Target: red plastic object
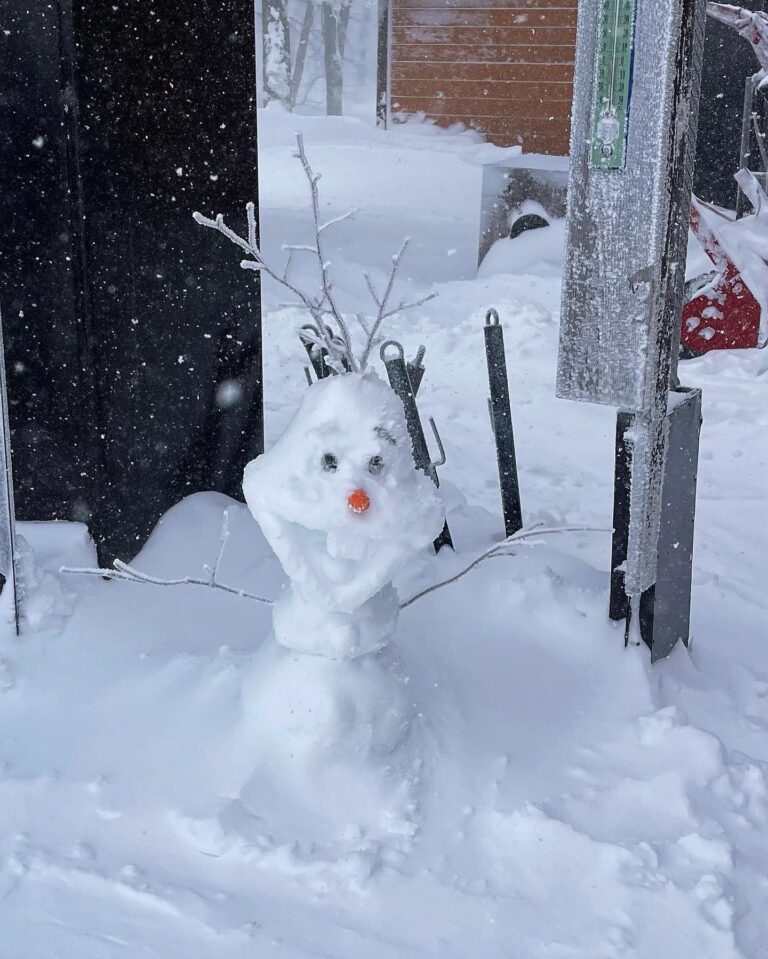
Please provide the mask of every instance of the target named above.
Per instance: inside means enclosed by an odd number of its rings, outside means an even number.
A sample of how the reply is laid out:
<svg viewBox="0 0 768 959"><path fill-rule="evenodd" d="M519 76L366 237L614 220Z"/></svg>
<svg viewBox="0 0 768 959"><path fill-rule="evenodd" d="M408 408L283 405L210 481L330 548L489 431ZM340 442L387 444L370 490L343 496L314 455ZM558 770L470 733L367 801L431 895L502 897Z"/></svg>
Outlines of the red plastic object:
<svg viewBox="0 0 768 959"><path fill-rule="evenodd" d="M700 354L714 350L755 348L758 344L761 308L759 304L746 284L737 268L724 250L713 229L702 213L705 205L694 196L689 225L715 267L715 276L684 306L681 336L681 345L694 354ZM719 210L706 205L707 214L711 217L718 216L728 220Z"/></svg>

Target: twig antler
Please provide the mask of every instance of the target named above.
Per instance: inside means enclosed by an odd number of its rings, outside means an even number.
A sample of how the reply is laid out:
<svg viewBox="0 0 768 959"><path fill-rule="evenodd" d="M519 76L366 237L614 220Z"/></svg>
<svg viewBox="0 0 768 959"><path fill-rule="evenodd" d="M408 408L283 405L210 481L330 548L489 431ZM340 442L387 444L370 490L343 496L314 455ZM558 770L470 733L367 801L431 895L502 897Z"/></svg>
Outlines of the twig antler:
<svg viewBox="0 0 768 959"><path fill-rule="evenodd" d="M218 231L248 255L240 264L243 269L263 272L292 293L296 300L293 304L305 308L310 315L316 332L304 334L316 338L316 345L326 350L328 366L337 371L365 372L382 322L400 312L418 307L437 295L433 293L409 302L401 302L393 309L389 304L399 266L409 241L405 240L393 259L383 295L377 295L368 273L364 274L367 287L378 311L370 327L361 314L356 316L365 336L365 343L359 357L355 355L347 321L335 301L330 273L331 263L325 255L323 236L328 229L355 216L355 209L321 223L318 183L321 174L314 172L307 157L302 134L296 133L297 149L294 155L300 162L310 188L310 198L315 238L314 244L293 244L282 247L288 254L282 273L265 261L257 241L257 228L254 203L246 204L247 224L247 237L242 237L225 224L222 213L211 219L196 211L192 215L198 224ZM309 253L317 259L320 278L320 293L309 294L289 280L294 253ZM329 319L337 325L338 335L327 325Z"/></svg>

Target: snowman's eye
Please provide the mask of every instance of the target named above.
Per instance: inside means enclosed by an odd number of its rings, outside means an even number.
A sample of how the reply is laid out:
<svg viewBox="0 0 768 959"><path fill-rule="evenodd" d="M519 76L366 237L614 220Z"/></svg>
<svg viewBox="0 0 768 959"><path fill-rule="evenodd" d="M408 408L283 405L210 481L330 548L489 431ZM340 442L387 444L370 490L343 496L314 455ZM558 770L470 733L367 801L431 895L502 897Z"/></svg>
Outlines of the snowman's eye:
<svg viewBox="0 0 768 959"><path fill-rule="evenodd" d="M369 461L368 466L368 470L373 476L381 473L384 467L384 462L381 456L375 454Z"/></svg>
<svg viewBox="0 0 768 959"><path fill-rule="evenodd" d="M338 466L338 459L333 453L326 453L322 455L321 464L323 471L333 472L336 471Z"/></svg>

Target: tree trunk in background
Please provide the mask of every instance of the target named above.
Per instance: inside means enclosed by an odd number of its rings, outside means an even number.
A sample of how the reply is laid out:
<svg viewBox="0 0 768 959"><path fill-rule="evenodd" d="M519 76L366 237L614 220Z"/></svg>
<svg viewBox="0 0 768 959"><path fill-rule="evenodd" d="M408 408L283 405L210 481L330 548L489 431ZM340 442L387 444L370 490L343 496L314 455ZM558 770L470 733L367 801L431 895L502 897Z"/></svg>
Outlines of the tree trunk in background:
<svg viewBox="0 0 768 959"><path fill-rule="evenodd" d="M326 111L328 116L342 116L342 89L343 85L341 53L339 47L339 15L332 2L323 2L321 8L326 88Z"/></svg>
<svg viewBox="0 0 768 959"><path fill-rule="evenodd" d="M265 101L277 100L290 110L292 106L292 94L290 42L290 30L285 0L262 0L262 31L264 94Z"/></svg>
<svg viewBox="0 0 768 959"><path fill-rule="evenodd" d="M311 31L314 21L315 4L313 0L307 0L306 8L297 50L292 79L292 109L296 105L303 75Z"/></svg>
<svg viewBox="0 0 768 959"><path fill-rule="evenodd" d="M341 63L343 65L351 8L351 2L347 2L342 7L339 15L338 38L338 45Z"/></svg>

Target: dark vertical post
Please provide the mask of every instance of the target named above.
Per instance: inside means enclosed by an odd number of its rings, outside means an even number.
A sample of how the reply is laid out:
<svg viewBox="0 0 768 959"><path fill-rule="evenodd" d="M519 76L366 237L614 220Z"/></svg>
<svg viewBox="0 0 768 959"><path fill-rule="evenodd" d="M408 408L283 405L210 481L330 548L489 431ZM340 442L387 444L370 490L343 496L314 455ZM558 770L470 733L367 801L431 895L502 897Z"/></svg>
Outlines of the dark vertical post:
<svg viewBox="0 0 768 959"><path fill-rule="evenodd" d="M376 112L377 126L385 128L389 125L390 80L391 38L391 6L392 0L378 0L377 64L376 103Z"/></svg>
<svg viewBox="0 0 768 959"><path fill-rule="evenodd" d="M486 316L484 331L490 392L489 405L496 449L505 531L507 538L521 529L523 525L510 398L509 394L503 331L497 311L491 309Z"/></svg>
<svg viewBox="0 0 768 959"><path fill-rule="evenodd" d="M609 615L612 620L621 621L627 619L629 604L625 588L625 568L628 552L628 545L630 514L631 454L625 438L632 422L631 414L619 410L616 422L614 480L613 527L612 540Z"/></svg>

